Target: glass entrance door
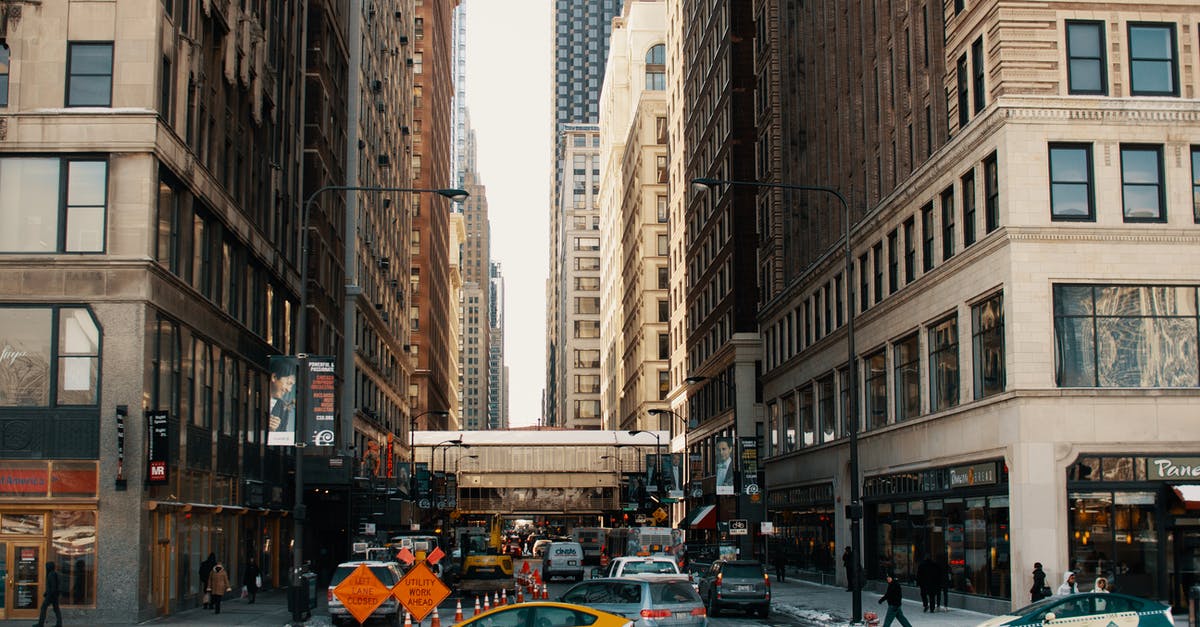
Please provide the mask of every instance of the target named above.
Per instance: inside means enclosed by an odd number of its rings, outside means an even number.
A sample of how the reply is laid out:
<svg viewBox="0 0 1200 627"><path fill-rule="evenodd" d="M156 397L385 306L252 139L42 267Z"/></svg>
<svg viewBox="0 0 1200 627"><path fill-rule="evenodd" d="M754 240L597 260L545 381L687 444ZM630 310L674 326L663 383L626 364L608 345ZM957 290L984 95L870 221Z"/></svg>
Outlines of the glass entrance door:
<svg viewBox="0 0 1200 627"><path fill-rule="evenodd" d="M1188 592L1192 586L1200 582L1200 527L1175 527L1174 532L1174 544L1173 567L1172 604L1177 611L1186 612L1188 603Z"/></svg>
<svg viewBox="0 0 1200 627"><path fill-rule="evenodd" d="M5 619L33 619L37 617L41 598L43 559L43 549L41 543L10 542L6 543L4 554L7 568L5 591Z"/></svg>

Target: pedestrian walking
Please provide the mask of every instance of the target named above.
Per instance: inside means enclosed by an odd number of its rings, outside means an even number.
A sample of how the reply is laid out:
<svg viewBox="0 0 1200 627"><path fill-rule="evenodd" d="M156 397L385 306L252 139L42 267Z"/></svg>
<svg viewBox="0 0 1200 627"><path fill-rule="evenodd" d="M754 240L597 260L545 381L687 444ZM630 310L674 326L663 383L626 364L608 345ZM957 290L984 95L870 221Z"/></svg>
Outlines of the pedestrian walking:
<svg viewBox="0 0 1200 627"><path fill-rule="evenodd" d="M941 607L948 610L949 606L949 592L953 587L953 573L944 555L938 560L939 570L939 576L941 580L941 590L942 600Z"/></svg>
<svg viewBox="0 0 1200 627"><path fill-rule="evenodd" d="M221 601L225 593L231 591L229 576L224 567L219 561L213 567L209 576L208 585L206 590L210 593L211 604L215 614L220 614L221 610Z"/></svg>
<svg viewBox="0 0 1200 627"><path fill-rule="evenodd" d="M886 577L888 585L884 596L879 599L878 603L888 602L888 607L883 627L889 627L894 620L899 622L903 627L912 627L911 623L907 619L903 612L902 605L903 600L902 591L898 582L890 575Z"/></svg>
<svg viewBox="0 0 1200 627"><path fill-rule="evenodd" d="M786 581L786 557L781 550L776 552L774 559L774 564L778 581L782 583Z"/></svg>
<svg viewBox="0 0 1200 627"><path fill-rule="evenodd" d="M1033 571L1032 572L1033 582L1030 590L1031 602L1036 602L1052 595L1049 588L1046 584L1046 575L1040 562L1035 562Z"/></svg>
<svg viewBox="0 0 1200 627"><path fill-rule="evenodd" d="M62 627L62 617L59 604L61 592L61 585L56 570L56 566L54 562L48 561L45 566L45 581L43 599L38 622L34 627L42 627L45 623L48 606L53 608L56 619L56 627Z"/></svg>
<svg viewBox="0 0 1200 627"><path fill-rule="evenodd" d="M243 577L243 585L246 590L248 598L248 603L254 603L256 599L256 595L259 588L259 583L261 571L257 566L253 558L249 558Z"/></svg>
<svg viewBox="0 0 1200 627"><path fill-rule="evenodd" d="M941 577L940 567L927 554L917 567L917 580L922 600L924 612L936 612L940 595Z"/></svg>
<svg viewBox="0 0 1200 627"><path fill-rule="evenodd" d="M208 588L208 581L212 570L217 561L215 553L210 553L206 559L202 561L199 567L199 571L200 587L203 592L203 609L211 609L211 595L207 592Z"/></svg>
<svg viewBox="0 0 1200 627"><path fill-rule="evenodd" d="M1098 577L1095 581L1093 591L1095 593L1108 593L1112 591L1109 588L1108 582L1107 578L1103 577Z"/></svg>
<svg viewBox="0 0 1200 627"><path fill-rule="evenodd" d="M855 584L855 568L856 560L851 547L847 546L842 556L842 560L846 575L846 591L852 591Z"/></svg>
<svg viewBox="0 0 1200 627"><path fill-rule="evenodd" d="M1078 593L1078 590L1075 573L1071 571L1067 571L1064 575L1063 582L1059 587L1056 593L1056 596L1065 596Z"/></svg>

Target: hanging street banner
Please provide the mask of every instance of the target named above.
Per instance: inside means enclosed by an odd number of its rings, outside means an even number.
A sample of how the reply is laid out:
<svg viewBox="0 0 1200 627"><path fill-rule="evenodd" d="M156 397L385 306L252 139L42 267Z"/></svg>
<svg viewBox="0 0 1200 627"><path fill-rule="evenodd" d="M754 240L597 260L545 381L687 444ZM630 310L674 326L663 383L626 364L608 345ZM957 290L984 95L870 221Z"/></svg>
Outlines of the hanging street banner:
<svg viewBox="0 0 1200 627"><path fill-rule="evenodd" d="M741 449L741 470L744 495L755 495L759 493L758 478L758 449L756 437L740 437Z"/></svg>
<svg viewBox="0 0 1200 627"><path fill-rule="evenodd" d="M148 428L147 475L146 483L150 485L160 485L167 484L169 479L168 474L169 438L168 415L166 411L152 411L146 412Z"/></svg>
<svg viewBox="0 0 1200 627"><path fill-rule="evenodd" d="M310 443L315 446L332 447L335 443L335 429L334 425L335 407L335 361L333 356L309 356L307 359L309 376L308 381L309 398L307 405L307 424L311 429Z"/></svg>
<svg viewBox="0 0 1200 627"><path fill-rule="evenodd" d="M298 357L284 355L272 355L269 360L270 375L268 427L267 446L294 446L296 439L296 383L299 366Z"/></svg>

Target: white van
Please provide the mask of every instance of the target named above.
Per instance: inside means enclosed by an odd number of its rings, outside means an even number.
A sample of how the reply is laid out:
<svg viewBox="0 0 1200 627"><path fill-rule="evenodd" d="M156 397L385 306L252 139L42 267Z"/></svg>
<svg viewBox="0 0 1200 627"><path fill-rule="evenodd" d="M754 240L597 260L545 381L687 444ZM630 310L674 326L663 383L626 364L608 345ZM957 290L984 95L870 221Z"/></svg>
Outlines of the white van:
<svg viewBox="0 0 1200 627"><path fill-rule="evenodd" d="M584 573L583 562L584 555L582 546L578 542L568 541L552 542L546 547L542 570L542 575L547 582L556 577L570 577L577 581L582 581Z"/></svg>

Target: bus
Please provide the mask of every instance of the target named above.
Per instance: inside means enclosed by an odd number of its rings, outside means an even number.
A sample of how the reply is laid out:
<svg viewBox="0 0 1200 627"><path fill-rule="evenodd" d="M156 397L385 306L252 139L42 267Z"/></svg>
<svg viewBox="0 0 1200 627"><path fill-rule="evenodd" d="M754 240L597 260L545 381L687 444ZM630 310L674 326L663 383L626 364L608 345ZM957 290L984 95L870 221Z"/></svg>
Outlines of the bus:
<svg viewBox="0 0 1200 627"><path fill-rule="evenodd" d="M683 561L685 547L683 530L664 527L628 527L609 530L605 554L607 558L606 562L614 558L628 556L669 555L679 562Z"/></svg>
<svg viewBox="0 0 1200 627"><path fill-rule="evenodd" d="M579 527L571 529L571 539L580 544L583 551L583 564L601 564L601 556L604 552L609 529L600 527Z"/></svg>

